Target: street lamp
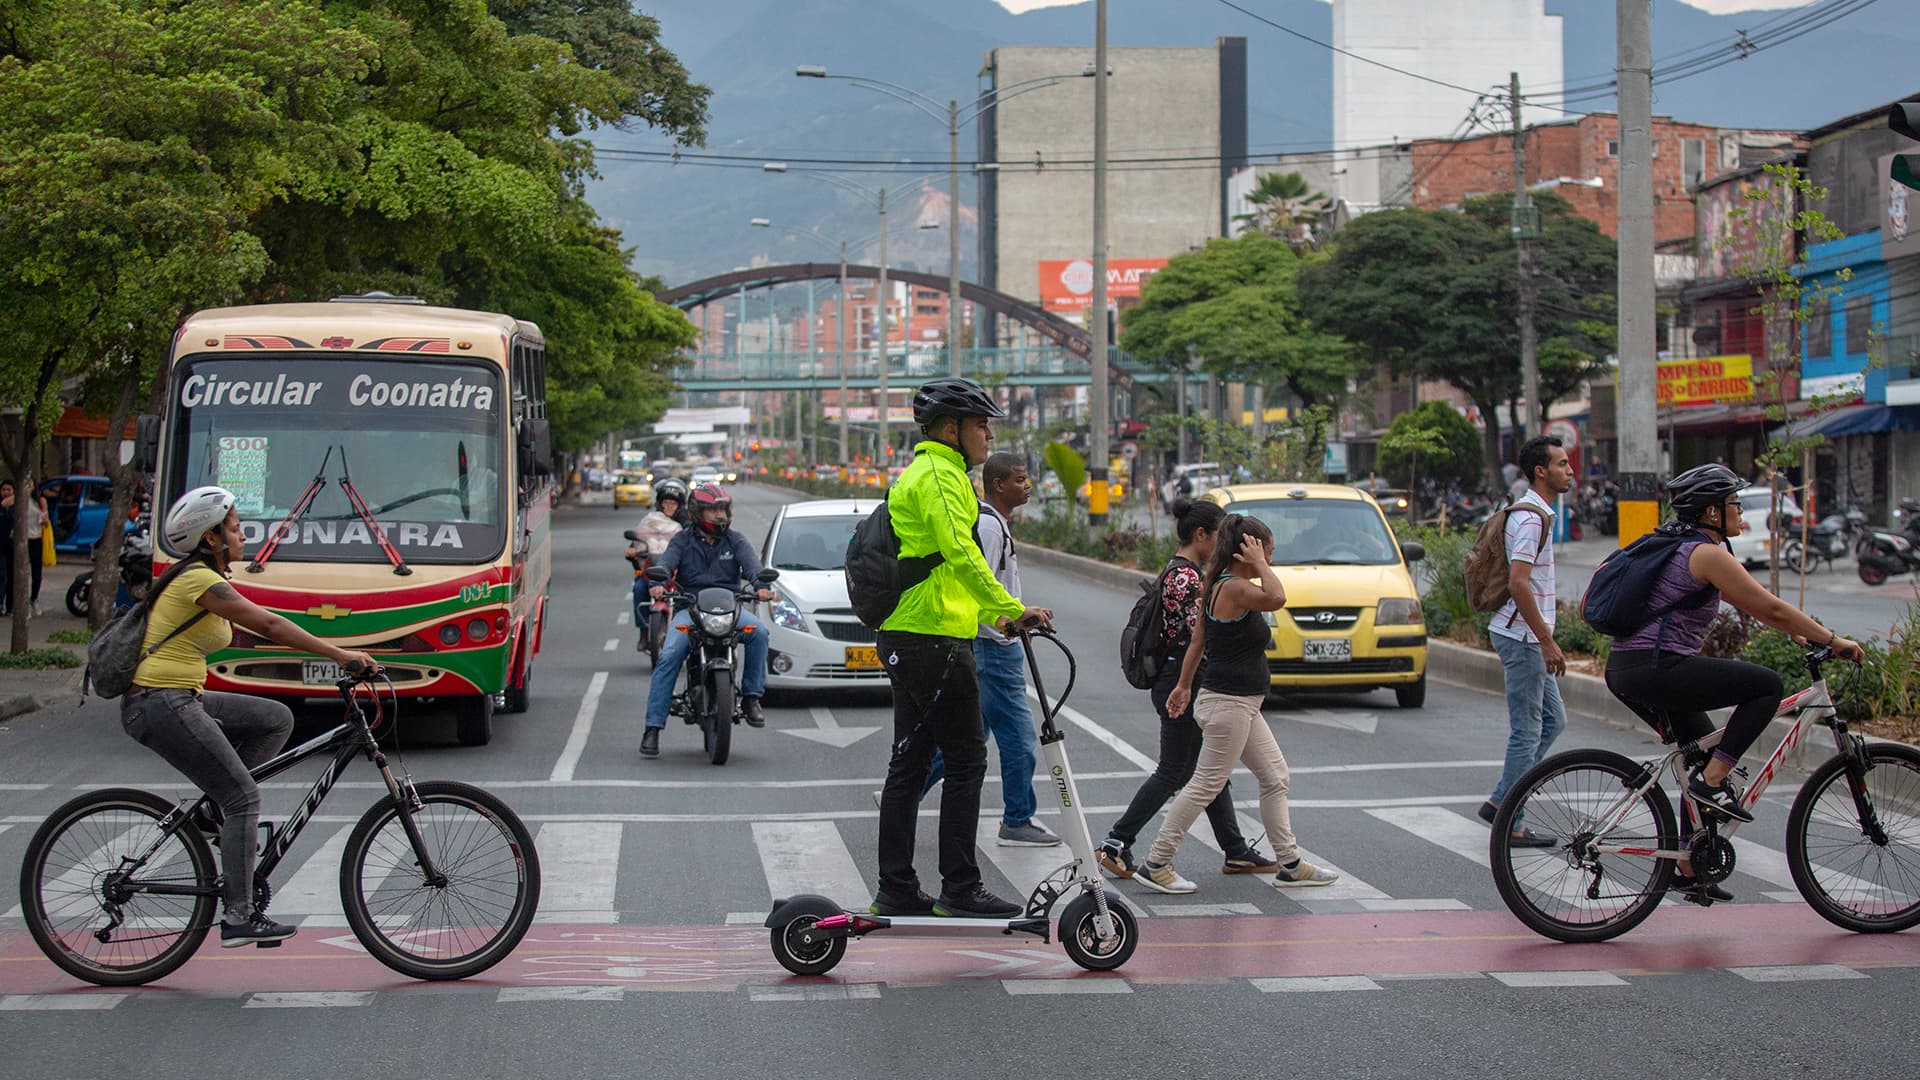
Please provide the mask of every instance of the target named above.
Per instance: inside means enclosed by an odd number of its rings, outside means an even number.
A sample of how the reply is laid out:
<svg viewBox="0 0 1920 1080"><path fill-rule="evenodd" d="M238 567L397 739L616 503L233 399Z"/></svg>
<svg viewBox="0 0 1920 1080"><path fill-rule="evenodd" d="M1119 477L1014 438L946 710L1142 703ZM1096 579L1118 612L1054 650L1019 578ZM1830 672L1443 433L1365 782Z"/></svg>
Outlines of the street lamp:
<svg viewBox="0 0 1920 1080"><path fill-rule="evenodd" d="M961 355L962 301L960 291L958 152L958 132L962 123L975 121L988 108L1000 101L1018 94L1047 87L1069 79L1096 75L1095 65L1087 64L1078 75L1050 75L1022 81L981 95L966 111L964 121L957 100L949 99L943 117L937 100L902 85L865 76L830 74L823 65L801 65L794 70L797 77L842 80L895 98L946 124L949 142L949 307L948 332L949 374L956 376L963 375Z"/></svg>

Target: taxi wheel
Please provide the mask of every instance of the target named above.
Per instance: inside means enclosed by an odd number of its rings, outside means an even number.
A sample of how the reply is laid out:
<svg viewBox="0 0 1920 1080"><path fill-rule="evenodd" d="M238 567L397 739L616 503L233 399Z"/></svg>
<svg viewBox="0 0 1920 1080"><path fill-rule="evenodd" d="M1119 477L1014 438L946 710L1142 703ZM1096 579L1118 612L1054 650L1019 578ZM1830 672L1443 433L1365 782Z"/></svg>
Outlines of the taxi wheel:
<svg viewBox="0 0 1920 1080"><path fill-rule="evenodd" d="M1405 709L1421 708L1425 703L1427 679L1424 672L1416 682L1395 687L1394 691L1398 707Z"/></svg>

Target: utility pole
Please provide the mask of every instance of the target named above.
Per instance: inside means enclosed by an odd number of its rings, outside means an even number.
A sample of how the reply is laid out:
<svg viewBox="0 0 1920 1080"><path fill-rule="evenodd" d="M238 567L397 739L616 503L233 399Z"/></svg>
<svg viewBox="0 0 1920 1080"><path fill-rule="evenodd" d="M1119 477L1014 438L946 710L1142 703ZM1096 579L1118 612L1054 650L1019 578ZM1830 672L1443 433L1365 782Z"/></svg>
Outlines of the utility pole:
<svg viewBox="0 0 1920 1080"><path fill-rule="evenodd" d="M843 466L852 464L849 440L848 389L846 367L848 320L847 264L846 243L843 238L840 245L839 288L838 315L836 321L836 365L839 383L840 437L840 454Z"/></svg>
<svg viewBox="0 0 1920 1080"><path fill-rule="evenodd" d="M1095 528L1104 524L1108 508L1109 410L1107 254L1107 0L1096 0L1094 111L1093 226L1093 282L1092 303L1088 313L1091 342L1090 458L1089 465L1090 493L1089 524Z"/></svg>
<svg viewBox="0 0 1920 1080"><path fill-rule="evenodd" d="M882 470L890 469L890 407L887 309L888 305L886 189L881 186L878 198L879 220L879 263L877 300L879 335L879 370L878 374L879 404L878 420L879 450L877 457Z"/></svg>
<svg viewBox="0 0 1920 1080"><path fill-rule="evenodd" d="M1514 193L1511 226L1517 253L1517 307L1523 383L1523 403L1522 422L1525 436L1532 437L1542 433L1542 423L1537 360L1537 336L1534 315L1533 269L1530 242L1539 232L1526 181L1519 76L1510 72L1510 91Z"/></svg>
<svg viewBox="0 0 1920 1080"><path fill-rule="evenodd" d="M1619 456L1619 543L1623 546L1656 527L1659 519L1659 447L1656 420L1655 304L1652 158L1650 0L1616 0L1620 162L1620 190L1618 227L1616 427Z"/></svg>
<svg viewBox="0 0 1920 1080"><path fill-rule="evenodd" d="M949 355L949 375L963 376L962 349L962 304L960 292L960 228L958 174L958 129L959 125L957 101L950 99L948 112L950 153L949 222L949 313L947 342Z"/></svg>
<svg viewBox="0 0 1920 1080"><path fill-rule="evenodd" d="M1188 457L1188 430L1187 426L1189 379L1196 350L1194 345L1188 344L1186 362L1175 378L1179 427L1179 445L1176 466L1186 464Z"/></svg>

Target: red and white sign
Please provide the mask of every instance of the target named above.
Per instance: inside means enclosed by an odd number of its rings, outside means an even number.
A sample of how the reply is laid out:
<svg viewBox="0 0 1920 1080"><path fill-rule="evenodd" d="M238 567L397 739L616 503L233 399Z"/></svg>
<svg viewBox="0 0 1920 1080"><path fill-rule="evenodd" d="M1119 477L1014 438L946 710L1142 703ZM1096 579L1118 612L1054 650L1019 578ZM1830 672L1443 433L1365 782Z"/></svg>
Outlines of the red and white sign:
<svg viewBox="0 0 1920 1080"><path fill-rule="evenodd" d="M1094 281L1092 261L1088 259L1041 260L1039 264L1039 287L1044 310L1058 312L1078 311L1091 306ZM1107 265L1107 291L1110 304L1124 298L1138 299L1144 282L1166 265L1167 259L1109 259Z"/></svg>

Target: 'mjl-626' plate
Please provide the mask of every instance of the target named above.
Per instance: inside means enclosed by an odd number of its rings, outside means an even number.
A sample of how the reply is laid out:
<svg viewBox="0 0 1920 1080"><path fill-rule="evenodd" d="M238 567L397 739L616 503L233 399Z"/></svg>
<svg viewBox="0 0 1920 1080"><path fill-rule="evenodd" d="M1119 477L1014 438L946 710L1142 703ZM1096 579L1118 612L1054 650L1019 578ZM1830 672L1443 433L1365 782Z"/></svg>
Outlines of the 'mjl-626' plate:
<svg viewBox="0 0 1920 1080"><path fill-rule="evenodd" d="M849 669L862 670L880 669L881 665L876 646L846 646L845 651L845 667Z"/></svg>

